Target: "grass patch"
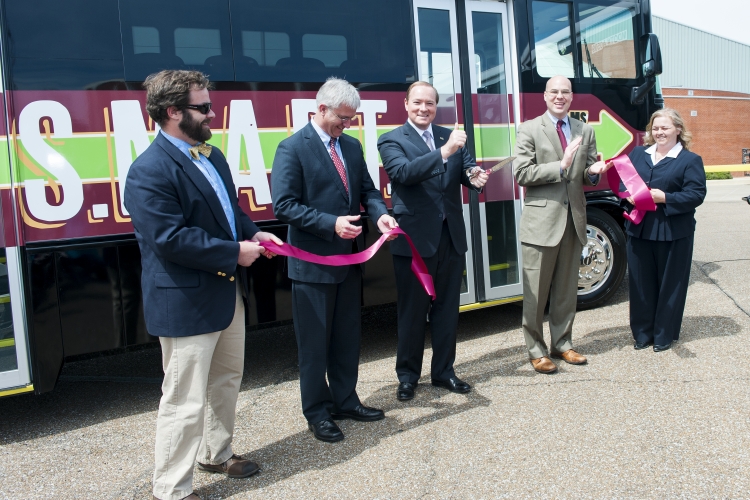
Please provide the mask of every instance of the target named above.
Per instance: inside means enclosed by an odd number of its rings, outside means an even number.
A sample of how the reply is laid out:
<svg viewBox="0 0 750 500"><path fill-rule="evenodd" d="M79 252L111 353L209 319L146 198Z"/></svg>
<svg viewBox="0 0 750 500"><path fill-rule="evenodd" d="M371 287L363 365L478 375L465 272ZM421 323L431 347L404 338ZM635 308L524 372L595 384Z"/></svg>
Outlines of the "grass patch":
<svg viewBox="0 0 750 500"><path fill-rule="evenodd" d="M732 179L732 176L730 172L706 172L706 179L709 180L717 180Z"/></svg>

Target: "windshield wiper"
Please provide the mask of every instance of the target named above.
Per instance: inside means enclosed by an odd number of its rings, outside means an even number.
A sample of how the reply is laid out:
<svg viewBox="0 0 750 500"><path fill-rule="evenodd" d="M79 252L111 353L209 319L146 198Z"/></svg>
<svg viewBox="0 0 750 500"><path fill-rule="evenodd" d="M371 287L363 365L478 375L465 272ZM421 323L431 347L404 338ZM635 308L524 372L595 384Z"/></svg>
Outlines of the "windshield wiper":
<svg viewBox="0 0 750 500"><path fill-rule="evenodd" d="M590 76L593 77L594 71L599 78L604 78L593 62L588 48L588 45L585 39L583 39L584 49L585 47L586 54L588 61Z"/></svg>

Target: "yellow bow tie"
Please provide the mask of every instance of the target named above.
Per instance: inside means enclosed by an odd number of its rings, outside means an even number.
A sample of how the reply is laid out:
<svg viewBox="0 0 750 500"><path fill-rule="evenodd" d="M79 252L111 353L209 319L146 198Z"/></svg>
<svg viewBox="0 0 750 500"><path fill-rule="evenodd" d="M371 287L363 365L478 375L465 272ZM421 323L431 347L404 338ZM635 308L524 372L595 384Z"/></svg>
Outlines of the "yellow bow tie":
<svg viewBox="0 0 750 500"><path fill-rule="evenodd" d="M210 155L213 147L207 144L203 143L196 146L189 148L189 152L193 159L199 160L199 154L203 154L207 159Z"/></svg>

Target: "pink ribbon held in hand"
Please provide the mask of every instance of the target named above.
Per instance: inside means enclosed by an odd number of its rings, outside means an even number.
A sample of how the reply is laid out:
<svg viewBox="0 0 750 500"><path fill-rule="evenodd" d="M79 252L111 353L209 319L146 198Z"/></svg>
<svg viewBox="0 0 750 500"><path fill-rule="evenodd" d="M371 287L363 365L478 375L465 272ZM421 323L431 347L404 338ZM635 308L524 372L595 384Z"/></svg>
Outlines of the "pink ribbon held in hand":
<svg viewBox="0 0 750 500"><path fill-rule="evenodd" d="M645 211L656 211L656 205L653 199L649 188L641 178L627 155L624 154L606 161L613 163L614 168L610 168L607 172L608 181L611 189L619 198L633 197L635 207L629 213L624 211L623 216L635 224L639 224L645 215ZM627 191L623 192L619 191L620 181L625 185Z"/></svg>
<svg viewBox="0 0 750 500"><path fill-rule="evenodd" d="M280 246L271 241L260 242L259 245L276 254L299 259L311 263L334 266L340 266L360 264L369 260L374 256L384 243L389 235L395 234L404 236L412 251L411 269L427 293L435 300L436 295L432 278L428 272L425 264L408 235L401 228L395 228L385 233L372 245L364 251L352 254L342 255L322 256L305 251L286 243Z"/></svg>

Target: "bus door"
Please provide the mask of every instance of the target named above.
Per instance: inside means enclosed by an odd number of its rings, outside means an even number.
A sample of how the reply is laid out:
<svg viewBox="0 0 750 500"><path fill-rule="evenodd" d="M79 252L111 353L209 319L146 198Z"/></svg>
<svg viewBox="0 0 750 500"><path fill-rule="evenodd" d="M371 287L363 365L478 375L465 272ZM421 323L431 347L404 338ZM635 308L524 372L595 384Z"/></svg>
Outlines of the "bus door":
<svg viewBox="0 0 750 500"><path fill-rule="evenodd" d="M453 129L455 122L463 122L459 108L461 87L457 33L456 10L454 0L414 0L415 29L419 79L431 83L439 93L438 109L434 123ZM476 302L474 271L472 259L474 243L471 238L471 223L468 199L464 194L463 215L467 231L467 240L469 247L465 259L465 269L461 286L460 305L469 304Z"/></svg>
<svg viewBox="0 0 750 500"><path fill-rule="evenodd" d="M17 237L16 216L14 208L15 193L13 188L15 176L13 172L10 152L14 146L10 136L16 130L8 118L5 107L5 89L0 72L0 94L2 118L0 122L0 133L6 141L0 155L0 221L0 396L34 390L31 383L25 315L22 273L21 252Z"/></svg>
<svg viewBox="0 0 750 500"><path fill-rule="evenodd" d="M470 61L472 106L474 145L478 163L485 168L493 166L501 159L510 155L515 134L513 125L510 51L506 5L499 2L467 1L465 12L457 12L454 0L413 0L414 9L419 79L434 84L440 96L435 123L451 128L465 116L461 107L462 85L459 56ZM464 279L461 290L461 305L521 295L520 268L520 246L517 235L520 207L519 191L509 166L492 174L486 188L478 199L478 220L472 220L468 193L465 189L463 211L469 245L466 255ZM458 39L458 25L467 27L469 53L460 54ZM479 280L475 279L475 269L481 269ZM481 266L477 266L474 258L481 259ZM476 282L483 283L478 291ZM472 225L475 229L472 239Z"/></svg>
<svg viewBox="0 0 750 500"><path fill-rule="evenodd" d="M506 3L479 1L466 1L467 35L471 66L471 84L475 148L478 163L486 170L514 153L515 131L512 101L513 96L514 68L510 50L507 9ZM508 164L490 175L488 182L479 198L479 207L484 283L484 300L495 300L522 294L520 255L520 244L518 233L521 209L520 190L514 179L512 165Z"/></svg>

